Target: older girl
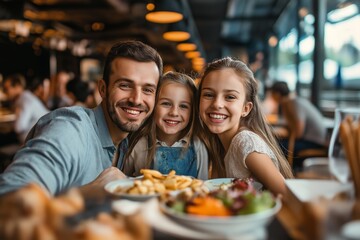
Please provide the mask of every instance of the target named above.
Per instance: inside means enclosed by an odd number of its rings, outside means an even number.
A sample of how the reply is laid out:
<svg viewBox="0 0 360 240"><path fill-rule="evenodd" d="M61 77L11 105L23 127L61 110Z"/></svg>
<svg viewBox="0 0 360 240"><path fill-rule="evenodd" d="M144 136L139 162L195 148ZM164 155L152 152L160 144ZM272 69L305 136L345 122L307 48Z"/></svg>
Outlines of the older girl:
<svg viewBox="0 0 360 240"><path fill-rule="evenodd" d="M276 194L280 193L284 194L286 190L284 178L293 178L290 166L279 148L272 132L266 122L263 114L259 105L257 83L251 71L243 62L227 57L210 63L206 69L199 85L199 100L200 116L204 124L204 129L208 136L207 143L212 161L212 177L231 177L244 178L251 177L263 184L263 186Z"/></svg>

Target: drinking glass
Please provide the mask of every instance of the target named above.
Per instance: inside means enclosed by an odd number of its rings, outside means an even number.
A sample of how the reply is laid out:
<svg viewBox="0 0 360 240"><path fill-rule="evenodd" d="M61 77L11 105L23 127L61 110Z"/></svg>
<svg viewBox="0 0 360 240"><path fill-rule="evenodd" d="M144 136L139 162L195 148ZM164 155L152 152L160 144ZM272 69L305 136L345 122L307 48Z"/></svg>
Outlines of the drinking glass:
<svg viewBox="0 0 360 240"><path fill-rule="evenodd" d="M340 134L340 125L347 117L351 117L355 121L359 121L360 113L360 109L354 108L345 108L341 109L335 109L335 119L334 128L331 136L328 155L329 155L329 169L332 175L342 183L346 183L350 180L351 172L349 166L348 160L345 155L345 151L341 141Z"/></svg>

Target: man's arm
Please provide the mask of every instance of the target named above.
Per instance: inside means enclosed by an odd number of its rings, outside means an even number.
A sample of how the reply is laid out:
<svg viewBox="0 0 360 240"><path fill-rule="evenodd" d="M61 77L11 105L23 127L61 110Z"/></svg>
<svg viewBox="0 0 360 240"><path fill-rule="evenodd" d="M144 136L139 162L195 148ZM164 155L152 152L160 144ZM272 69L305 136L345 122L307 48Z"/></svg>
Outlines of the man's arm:
<svg viewBox="0 0 360 240"><path fill-rule="evenodd" d="M105 196L104 186L108 183L115 180L122 179L126 178L126 175L119 170L119 169L115 167L112 167L105 169L95 180L90 183L83 186L79 187L81 193L84 197L86 199L100 199Z"/></svg>
<svg viewBox="0 0 360 240"><path fill-rule="evenodd" d="M305 127L305 123L304 122L299 115L298 111L296 104L296 102L292 100L288 100L290 101L287 101L282 104L282 108L284 113L285 118L287 122L288 127L290 130L290 134L294 134L295 139L296 138L301 138L303 135Z"/></svg>
<svg viewBox="0 0 360 240"><path fill-rule="evenodd" d="M83 170L79 160L87 151L85 143L88 141L87 136L80 130L76 120L71 121L62 117L54 120L47 116L40 120L38 125L32 129L25 146L17 152L11 165L0 176L0 194L15 190L32 182L39 184L49 190L50 194L55 194L64 190L69 186L69 182L73 180L76 174Z"/></svg>

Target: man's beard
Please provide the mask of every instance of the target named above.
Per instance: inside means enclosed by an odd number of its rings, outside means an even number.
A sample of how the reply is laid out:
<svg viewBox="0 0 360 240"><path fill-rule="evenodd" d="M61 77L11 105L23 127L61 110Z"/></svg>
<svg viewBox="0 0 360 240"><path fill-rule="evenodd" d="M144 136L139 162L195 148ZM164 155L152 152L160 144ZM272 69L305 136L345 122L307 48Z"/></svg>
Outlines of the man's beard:
<svg viewBox="0 0 360 240"><path fill-rule="evenodd" d="M126 132L133 132L139 129L140 127L144 122L147 118L144 118L142 122L139 124L134 123L130 121L126 123L121 123L120 119L117 116L116 110L115 109L108 99L107 104L107 109L110 117L112 121L121 131ZM117 104L118 106L123 107L133 107L133 104L129 102L125 102L127 103L121 103ZM147 109L143 107L142 111L148 112L148 110Z"/></svg>

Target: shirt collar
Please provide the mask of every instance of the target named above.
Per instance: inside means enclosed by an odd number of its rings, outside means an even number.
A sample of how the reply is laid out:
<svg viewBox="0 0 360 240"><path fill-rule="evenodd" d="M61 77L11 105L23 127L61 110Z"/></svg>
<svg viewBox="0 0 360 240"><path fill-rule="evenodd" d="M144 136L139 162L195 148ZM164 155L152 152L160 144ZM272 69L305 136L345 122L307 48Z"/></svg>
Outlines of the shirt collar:
<svg viewBox="0 0 360 240"><path fill-rule="evenodd" d="M102 108L101 104L98 105L98 106L93 109L94 114L95 116L96 126L98 130L98 135L101 142L103 148L114 147L116 147L114 145L107 125L106 122L103 109Z"/></svg>
<svg viewBox="0 0 360 240"><path fill-rule="evenodd" d="M187 143L189 142L189 138L190 137L186 136L182 138L173 144L171 147L175 147L182 146ZM161 141L157 139L156 141L156 145L160 146L164 146L169 147L166 143Z"/></svg>

